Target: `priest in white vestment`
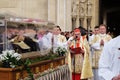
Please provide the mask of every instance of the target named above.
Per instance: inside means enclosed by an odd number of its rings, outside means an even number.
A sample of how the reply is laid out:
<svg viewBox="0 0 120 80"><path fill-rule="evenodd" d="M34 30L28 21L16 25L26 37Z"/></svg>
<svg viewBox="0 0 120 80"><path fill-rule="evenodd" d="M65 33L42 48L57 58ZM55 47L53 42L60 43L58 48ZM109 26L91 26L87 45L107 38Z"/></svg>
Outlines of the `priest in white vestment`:
<svg viewBox="0 0 120 80"><path fill-rule="evenodd" d="M71 42L69 46L71 54L72 61L71 64L72 74L73 72L72 76L72 80L87 80L93 77L92 68L89 56L90 54L90 50L89 45L85 37L80 35L82 34L81 33L79 28L75 28L74 31L74 36L73 36L67 41L71 41Z"/></svg>
<svg viewBox="0 0 120 80"><path fill-rule="evenodd" d="M40 41L39 42L39 46L41 51L52 49L53 49L54 54L56 50L58 47L65 47L66 49L67 45L67 42L66 37L60 34L61 32L61 31L60 27L56 26L54 26L52 30L48 31L50 30L46 31L45 29L44 35Z"/></svg>
<svg viewBox="0 0 120 80"><path fill-rule="evenodd" d="M93 33L90 37L89 35L89 45L94 38L96 34L97 36L99 33L99 26L95 26L94 29ZM91 57L90 55L91 59L94 53L94 51L93 46L92 48L90 44Z"/></svg>
<svg viewBox="0 0 120 80"><path fill-rule="evenodd" d="M120 80L120 36L117 37L113 39L104 46L103 51L100 57L99 64L99 71L98 69L99 75L99 80Z"/></svg>
<svg viewBox="0 0 120 80"><path fill-rule="evenodd" d="M53 44L53 51L55 52L58 47L62 47L67 49L68 50L66 54L66 56L65 63L69 65L68 66L70 71L70 80L72 79L71 76L72 78L71 73L71 57L70 53L68 49L69 41L66 40L66 37L60 34L61 32L61 28L59 26L55 26L57 27L54 27L53 32L53 39L54 37Z"/></svg>
<svg viewBox="0 0 120 80"><path fill-rule="evenodd" d="M60 26L55 26L53 29L52 34L53 32L53 37L52 35L53 41L53 51L55 52L58 47L62 47L67 48L67 41L65 36L61 35L61 30Z"/></svg>
<svg viewBox="0 0 120 80"><path fill-rule="evenodd" d="M106 34L106 25L102 24L99 26L99 28L100 34L95 35L94 39L92 40L90 44L91 46L94 50L94 52L92 58L92 65L94 72L94 80L98 80L98 62L102 51L104 46L108 41L112 39L110 35Z"/></svg>

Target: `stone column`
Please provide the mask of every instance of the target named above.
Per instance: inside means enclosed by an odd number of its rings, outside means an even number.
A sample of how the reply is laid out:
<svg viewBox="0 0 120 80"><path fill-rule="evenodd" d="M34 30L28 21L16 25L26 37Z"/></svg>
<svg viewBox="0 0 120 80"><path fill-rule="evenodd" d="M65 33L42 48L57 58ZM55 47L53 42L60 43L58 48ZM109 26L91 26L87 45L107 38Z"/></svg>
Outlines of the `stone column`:
<svg viewBox="0 0 120 80"><path fill-rule="evenodd" d="M57 20L56 24L59 24L59 16L60 14L59 9L60 5L59 7L59 1L61 0L57 0Z"/></svg>
<svg viewBox="0 0 120 80"><path fill-rule="evenodd" d="M93 5L92 9L93 7L92 12L92 18L91 23L92 31L96 25L99 25L99 0L93 0L92 3L93 1Z"/></svg>
<svg viewBox="0 0 120 80"><path fill-rule="evenodd" d="M72 20L71 17L71 0L57 0L57 23L55 24L58 24L62 29L62 31L71 31L72 29L71 23L72 25L71 20Z"/></svg>
<svg viewBox="0 0 120 80"><path fill-rule="evenodd" d="M66 22L67 18L66 20L67 17L66 14L67 10L66 12L67 8L67 0L64 0L64 26L63 30L66 31L66 25L67 27Z"/></svg>
<svg viewBox="0 0 120 80"><path fill-rule="evenodd" d="M57 1L55 0L48 0L48 21L52 22L56 24L57 22Z"/></svg>
<svg viewBox="0 0 120 80"><path fill-rule="evenodd" d="M66 0L66 26L65 27L67 28L64 28L68 31L71 31L72 29L72 19L71 15L72 15L71 7L72 5L71 4L72 0Z"/></svg>
<svg viewBox="0 0 120 80"><path fill-rule="evenodd" d="M76 26L76 17L72 17L72 28L73 30Z"/></svg>
<svg viewBox="0 0 120 80"><path fill-rule="evenodd" d="M78 28L80 24L79 21L79 16L77 16L76 21L76 26L74 27Z"/></svg>
<svg viewBox="0 0 120 80"><path fill-rule="evenodd" d="M83 27L84 22L84 18L80 17L82 18L79 18L80 27L81 25Z"/></svg>
<svg viewBox="0 0 120 80"><path fill-rule="evenodd" d="M57 15L57 21L58 19L57 23L62 29L63 32L65 29L65 7L66 9L65 5L65 1L63 0L56 0L58 1L57 4L57 12L58 10Z"/></svg>

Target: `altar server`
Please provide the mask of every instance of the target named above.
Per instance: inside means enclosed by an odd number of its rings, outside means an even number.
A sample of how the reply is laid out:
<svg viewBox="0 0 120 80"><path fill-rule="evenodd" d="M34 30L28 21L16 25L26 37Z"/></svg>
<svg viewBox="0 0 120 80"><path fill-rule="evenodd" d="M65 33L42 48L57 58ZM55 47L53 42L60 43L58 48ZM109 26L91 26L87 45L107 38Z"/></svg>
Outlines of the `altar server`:
<svg viewBox="0 0 120 80"><path fill-rule="evenodd" d="M100 58L99 63L99 73L100 79L98 80L120 80L120 43L119 39L120 41L120 36L117 37L113 39L104 46L103 51Z"/></svg>

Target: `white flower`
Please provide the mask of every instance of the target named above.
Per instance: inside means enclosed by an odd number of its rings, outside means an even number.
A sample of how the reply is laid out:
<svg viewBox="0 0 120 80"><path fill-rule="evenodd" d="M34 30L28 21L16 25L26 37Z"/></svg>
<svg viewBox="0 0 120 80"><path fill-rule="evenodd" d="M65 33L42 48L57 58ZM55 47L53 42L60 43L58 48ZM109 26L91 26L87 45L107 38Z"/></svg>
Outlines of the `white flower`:
<svg viewBox="0 0 120 80"><path fill-rule="evenodd" d="M6 59L9 59L3 54L1 54L0 57L0 61L2 61Z"/></svg>
<svg viewBox="0 0 120 80"><path fill-rule="evenodd" d="M11 62L9 62L11 68L15 68L15 65Z"/></svg>
<svg viewBox="0 0 120 80"><path fill-rule="evenodd" d="M21 59L21 55L17 53L13 53L15 54L12 56L16 57L17 60L20 60Z"/></svg>
<svg viewBox="0 0 120 80"><path fill-rule="evenodd" d="M16 66L11 64L10 67L12 68L16 68L14 67Z"/></svg>
<svg viewBox="0 0 120 80"><path fill-rule="evenodd" d="M3 57L2 58L2 54L0 54L0 61L2 61Z"/></svg>
<svg viewBox="0 0 120 80"><path fill-rule="evenodd" d="M0 61L3 62L7 62L5 61L9 62L11 68L13 68L17 65L16 62L17 60L18 62L21 58L21 54L16 53L14 50L6 50L1 52L3 53L0 55Z"/></svg>
<svg viewBox="0 0 120 80"><path fill-rule="evenodd" d="M61 53L63 54L67 52L67 50L63 47L59 47L56 49L56 53L62 54Z"/></svg>

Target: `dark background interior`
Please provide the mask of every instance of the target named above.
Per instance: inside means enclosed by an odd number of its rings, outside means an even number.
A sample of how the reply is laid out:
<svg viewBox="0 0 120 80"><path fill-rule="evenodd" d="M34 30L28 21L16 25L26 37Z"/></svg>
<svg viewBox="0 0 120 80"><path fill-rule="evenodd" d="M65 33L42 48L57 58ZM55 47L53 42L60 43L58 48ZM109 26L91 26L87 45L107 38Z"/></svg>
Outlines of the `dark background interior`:
<svg viewBox="0 0 120 80"><path fill-rule="evenodd" d="M99 22L100 20L99 24L102 24L103 20L103 15L104 11L107 11L107 24L108 32L109 32L113 33L115 37L119 35L120 33L120 0L100 0L99 4L100 2L99 7L100 5L100 13L99 11L100 15L99 20L100 18Z"/></svg>

